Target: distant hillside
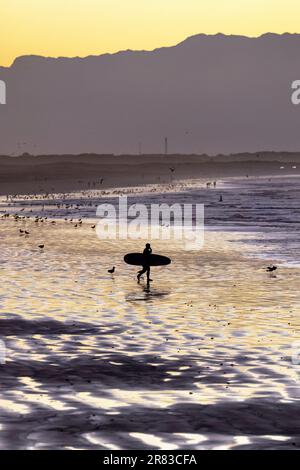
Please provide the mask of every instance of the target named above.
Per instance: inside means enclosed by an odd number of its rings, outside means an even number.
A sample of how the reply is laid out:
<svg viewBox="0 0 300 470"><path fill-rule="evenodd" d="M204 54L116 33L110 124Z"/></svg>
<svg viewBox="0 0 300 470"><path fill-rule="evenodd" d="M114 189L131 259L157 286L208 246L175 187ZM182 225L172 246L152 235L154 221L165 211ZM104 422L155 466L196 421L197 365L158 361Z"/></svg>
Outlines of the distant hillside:
<svg viewBox="0 0 300 470"><path fill-rule="evenodd" d="M282 35L268 34L255 38L222 35L208 36L201 34L190 38L175 46L147 52L126 51L115 54L70 59L64 58L55 59L32 56L18 58L10 68L0 67L0 78L7 83L7 105L0 105L0 154L20 154L24 152L35 154L57 154L93 152L98 153L161 153L164 147L164 136L168 137L170 153L220 153L295 150L300 149L300 107L291 104L291 83L300 78L300 35L286 34Z"/></svg>
<svg viewBox="0 0 300 470"><path fill-rule="evenodd" d="M300 153L280 154L271 153L251 154L221 155L212 158L206 155L143 155L139 156L127 155L57 155L12 157L0 156L0 194L26 193L65 192L76 190L91 189L105 190L106 188L138 186L148 184L169 184L176 181L189 179L198 180L200 185L205 181L218 180L231 177L256 178L262 176L274 177L279 176L300 176Z"/></svg>

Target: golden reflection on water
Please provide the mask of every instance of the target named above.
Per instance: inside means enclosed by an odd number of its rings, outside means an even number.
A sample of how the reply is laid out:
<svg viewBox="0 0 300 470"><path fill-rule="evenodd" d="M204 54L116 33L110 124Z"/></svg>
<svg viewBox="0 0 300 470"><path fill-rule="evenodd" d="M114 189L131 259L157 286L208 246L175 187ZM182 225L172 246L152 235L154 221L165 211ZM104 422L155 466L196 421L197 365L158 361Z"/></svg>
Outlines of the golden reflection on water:
<svg viewBox="0 0 300 470"><path fill-rule="evenodd" d="M134 448L146 446L154 448L229 448L276 442L285 443L293 438L266 421L260 431L240 432L236 426L228 436L214 412L201 431L201 419L196 426L197 407L226 405L265 400L282 404L299 404L299 370L291 365L291 343L299 339L300 324L299 285L299 269L280 268L277 278L271 278L265 271L266 262L247 255L247 244L235 242L239 235L217 232L206 233L204 249L198 252L183 252L179 243L152 241L154 251L172 257L171 266L152 269L153 284L149 291L135 280L136 268L124 265L123 256L126 252L143 250L143 241L100 241L88 223L78 230L62 222L40 225L27 220L26 226L30 233L30 237L20 237L19 228L25 223L0 220L1 337L7 346L7 363L1 367L2 386L0 396L0 446L8 446L6 432L13 428L20 437L10 445L22 448ZM110 276L106 270L115 265L116 275ZM244 409L241 420L250 420ZM40 243L45 243L44 251L37 248ZM186 410L181 414L178 404Z"/></svg>

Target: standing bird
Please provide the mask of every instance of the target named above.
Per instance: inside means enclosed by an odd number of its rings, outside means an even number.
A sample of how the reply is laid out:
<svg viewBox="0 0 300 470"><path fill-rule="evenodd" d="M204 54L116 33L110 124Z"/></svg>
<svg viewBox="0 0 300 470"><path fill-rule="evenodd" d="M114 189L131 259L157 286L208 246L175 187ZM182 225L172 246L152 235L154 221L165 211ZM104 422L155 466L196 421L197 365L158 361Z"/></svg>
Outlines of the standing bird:
<svg viewBox="0 0 300 470"><path fill-rule="evenodd" d="M115 272L115 268L113 265L113 268L108 270L108 273L113 274Z"/></svg>
<svg viewBox="0 0 300 470"><path fill-rule="evenodd" d="M275 272L277 269L277 267L273 265L274 266L271 266L267 267L266 271L269 273L271 278L276 278Z"/></svg>
<svg viewBox="0 0 300 470"><path fill-rule="evenodd" d="M38 245L39 248L42 249L44 248L44 244L42 244Z"/></svg>

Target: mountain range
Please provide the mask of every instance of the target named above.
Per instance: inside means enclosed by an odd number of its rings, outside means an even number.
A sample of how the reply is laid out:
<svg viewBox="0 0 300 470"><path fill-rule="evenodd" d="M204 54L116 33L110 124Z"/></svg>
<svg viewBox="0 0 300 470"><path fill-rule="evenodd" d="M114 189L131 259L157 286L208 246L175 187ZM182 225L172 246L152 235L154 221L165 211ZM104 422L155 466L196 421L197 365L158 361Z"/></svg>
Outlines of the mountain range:
<svg viewBox="0 0 300 470"><path fill-rule="evenodd" d="M7 105L0 105L0 155L39 154L119 153L144 154L163 153L167 136L169 153L210 154L267 151L300 151L300 107L291 104L292 82L300 78L300 35L287 33L282 35L268 33L257 38L218 34L213 36L201 34L189 38L175 46L162 48L151 51L127 51L83 58L51 58L36 56L24 56L17 58L10 67L0 67L0 79L5 81L7 90Z"/></svg>

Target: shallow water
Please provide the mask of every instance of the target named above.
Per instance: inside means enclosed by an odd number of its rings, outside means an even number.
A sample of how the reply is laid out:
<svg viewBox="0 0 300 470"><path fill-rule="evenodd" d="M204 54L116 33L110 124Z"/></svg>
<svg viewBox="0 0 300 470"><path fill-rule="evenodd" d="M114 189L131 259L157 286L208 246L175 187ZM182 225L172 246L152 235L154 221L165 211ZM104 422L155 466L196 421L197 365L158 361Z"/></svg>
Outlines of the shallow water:
<svg viewBox="0 0 300 470"><path fill-rule="evenodd" d="M135 279L136 269L122 263L124 253L136 250L138 242L126 241L100 241L89 223L77 228L68 222L35 222L29 219L17 221L2 219L0 223L1 262L0 279L1 337L6 346L6 363L1 365L0 420L0 448L101 448L106 449L175 448L300 448L300 425L297 416L300 394L300 366L292 363L292 354L297 357L300 334L299 268L280 267L276 278L265 273L266 261L260 258L261 246L257 241L258 232L241 232L206 231L204 248L197 253L184 251L178 242L153 241L154 251L172 257L171 266L152 269L153 282L149 291L143 281L139 286ZM114 277L106 272L113 265L117 266ZM20 228L30 231L30 236L20 235ZM42 251L37 247L40 243L46 244Z"/></svg>
<svg viewBox="0 0 300 470"><path fill-rule="evenodd" d="M256 253L263 257L272 258L291 265L300 265L300 177L286 176L282 177L231 179L227 181L218 182L216 189L207 190L204 183L193 182L192 186L180 183L174 185L175 191L170 188L167 192L163 192L163 187L151 187L146 194L128 190L128 206L141 203L145 204L150 215L151 204L164 203L171 205L175 203L184 204L203 204L205 209L205 230L240 232L242 240L243 233L253 232L257 236L252 238L251 242ZM118 200L117 196L126 194L126 190L114 190L110 191L86 191L82 193L72 194L49 195L47 199L43 199L39 196L25 196L13 197L10 204L3 197L0 201L0 211L6 211L12 214L17 213L22 216L39 216L60 219L77 220L79 218L95 220L98 204L113 204L118 210ZM219 201L221 195L224 201Z"/></svg>

